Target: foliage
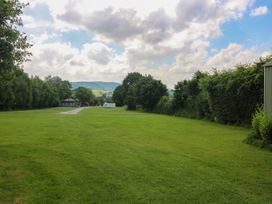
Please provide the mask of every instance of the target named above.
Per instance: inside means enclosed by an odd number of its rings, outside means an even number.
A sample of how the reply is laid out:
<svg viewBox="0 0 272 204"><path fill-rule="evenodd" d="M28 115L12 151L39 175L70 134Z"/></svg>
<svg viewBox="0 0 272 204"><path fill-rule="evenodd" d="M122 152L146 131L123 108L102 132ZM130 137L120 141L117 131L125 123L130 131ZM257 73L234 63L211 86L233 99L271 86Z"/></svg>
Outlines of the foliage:
<svg viewBox="0 0 272 204"><path fill-rule="evenodd" d="M18 27L22 26L21 15L26 4L21 3L17 0L1 0L0 7L0 82L0 110L36 108L58 106L62 100L71 96L70 85L68 81L64 81L58 77L46 77L45 81L40 80L38 77L31 78L21 69L22 63L28 60L29 53L27 49L31 46L27 41L26 35L18 30Z"/></svg>
<svg viewBox="0 0 272 204"><path fill-rule="evenodd" d="M73 91L75 91L75 98L77 98L83 106L84 105L89 105L95 97L90 89L88 89L84 87L79 87Z"/></svg>
<svg viewBox="0 0 272 204"><path fill-rule="evenodd" d="M268 145L272 144L272 117L265 116L264 109L263 107L259 107L256 111L252 119L252 132L251 132L246 140L247 143L254 144L259 146L264 147Z"/></svg>
<svg viewBox="0 0 272 204"><path fill-rule="evenodd" d="M183 115L198 118L205 118L209 117L210 113L209 107L208 104L208 100L204 91L201 86L201 80L208 76L206 73L203 73L199 71L194 74L192 80L185 80L177 83L177 85L175 86L173 102L173 107L175 114L179 115Z"/></svg>
<svg viewBox="0 0 272 204"><path fill-rule="evenodd" d="M251 122L251 117L258 105L263 104L263 82L264 74L262 65L271 60L272 60L272 55L265 58L260 58L256 63L241 65L227 71L215 71L209 74L197 71L190 80L185 80L178 82L175 86L173 97L170 101L165 98L160 98L167 95L166 88L161 82L154 79L150 76L144 76L138 73L131 73L124 79L123 84L116 89L114 93L114 101L119 105L126 104L128 109L133 110L139 105L146 111L153 111L161 113L166 113L216 121L227 124L235 124L248 126Z"/></svg>
<svg viewBox="0 0 272 204"><path fill-rule="evenodd" d="M27 50L31 45L27 42L26 35L17 30L18 26L22 26L22 22L20 16L23 12L22 10L26 5L21 3L17 0L1 0L0 7L0 109L4 110L11 109L14 105L22 100L25 96L19 95L18 90L20 89L20 85L16 82L15 83L15 78L22 82L23 74L20 75L18 72L20 72L19 67L23 62L27 60L27 56L31 54ZM27 102L23 102L22 106L28 106L31 99L29 98L25 101ZM22 86L28 86L27 82L23 82ZM28 93L21 93L26 95Z"/></svg>
<svg viewBox="0 0 272 204"><path fill-rule="evenodd" d="M57 89L53 84L48 81L45 81L42 86L42 92L41 90L43 101L43 106L48 107L54 107L59 106L60 102L60 100Z"/></svg>
<svg viewBox="0 0 272 204"><path fill-rule="evenodd" d="M272 144L272 118L270 117L265 117L264 121L260 125L260 132L263 140L265 144Z"/></svg>
<svg viewBox="0 0 272 204"><path fill-rule="evenodd" d="M113 99L117 106L127 105L127 110L136 110L137 106L141 106L144 110L149 111L153 111L156 106L158 102L162 96L167 95L167 89L165 85L159 80L155 80L152 76L148 75L149 76L144 76L140 73L134 72L127 75L123 81L122 85L118 86L114 91L113 95Z"/></svg>
<svg viewBox="0 0 272 204"><path fill-rule="evenodd" d="M134 95L134 87L138 80L142 78L144 76L137 72L131 72L133 73L128 73L128 74L124 79L122 83L123 84L119 86L114 90L112 98L118 107L119 106L127 105L127 109L130 110L135 110L136 108L136 99Z"/></svg>
<svg viewBox="0 0 272 204"><path fill-rule="evenodd" d="M158 113L167 114L173 114L173 98L169 96L162 96L157 104L155 109L154 111Z"/></svg>
<svg viewBox="0 0 272 204"><path fill-rule="evenodd" d="M261 124L264 124L265 116L264 117L264 112L263 108L258 108L252 119L252 128L256 139L262 139L261 132L261 126L264 126Z"/></svg>
<svg viewBox="0 0 272 204"><path fill-rule="evenodd" d="M47 76L45 80L52 84L57 90L60 100L63 100L67 98L70 98L72 94L71 88L71 84L67 80L63 80L59 77L57 76L51 77L53 76Z"/></svg>
<svg viewBox="0 0 272 204"><path fill-rule="evenodd" d="M138 80L142 78L143 76L143 75L137 72L131 72L133 73L128 73L128 74L124 79L122 83L123 88L124 86L125 92L126 93L128 91L129 87L133 86L134 84L138 82Z"/></svg>
<svg viewBox="0 0 272 204"><path fill-rule="evenodd" d="M124 86L120 85L114 90L112 98L113 100L113 101L117 104L115 105L120 107L124 105L125 91L125 90Z"/></svg>
<svg viewBox="0 0 272 204"><path fill-rule="evenodd" d="M174 114L198 118L203 118L216 121L223 123L230 124L249 125L251 121L251 117L258 105L263 104L263 80L264 74L262 66L266 62L271 60L272 56L268 56L267 58L262 58L258 61L252 64L239 65L235 69L219 72L215 70L213 74L207 74L199 72L196 72L192 79L179 82L175 85L173 104Z"/></svg>
<svg viewBox="0 0 272 204"><path fill-rule="evenodd" d="M135 85L134 83L133 85L129 85L131 86L129 87L127 93L126 91L125 101L126 106L127 104L127 109L130 110L136 110L137 106L135 91L134 87Z"/></svg>
<svg viewBox="0 0 272 204"><path fill-rule="evenodd" d="M25 34L17 30L18 26L22 26L22 21L20 16L23 12L23 8L27 5L21 3L17 0L1 0L0 7L0 48L1 46L0 53L0 77L3 72L10 71L15 69L25 61L27 56L30 54L27 50L30 46L28 42Z"/></svg>
<svg viewBox="0 0 272 204"><path fill-rule="evenodd" d="M38 108L45 107L45 99L42 92L46 90L43 90L44 83L40 78L36 76L31 78L32 92L32 107L34 108Z"/></svg>
<svg viewBox="0 0 272 204"><path fill-rule="evenodd" d="M20 69L17 69L14 74L14 77L12 81L12 90L14 95L13 108L30 108L32 104L32 90L31 81L26 73L22 72L24 71Z"/></svg>
<svg viewBox="0 0 272 204"><path fill-rule="evenodd" d="M143 109L147 111L151 111L155 108L161 97L167 95L167 89L165 85L159 80L155 80L152 76L148 75L149 76L144 76L138 80L134 87L134 94L136 99L136 103L142 106Z"/></svg>
<svg viewBox="0 0 272 204"><path fill-rule="evenodd" d="M231 71L227 71L220 73L216 72L212 75L205 78L202 84L204 89L207 91L208 95L209 103L213 116L217 121L225 123L249 124L251 120L251 116L254 112L258 104L263 104L263 69L256 65L248 65L240 66L235 69Z"/></svg>

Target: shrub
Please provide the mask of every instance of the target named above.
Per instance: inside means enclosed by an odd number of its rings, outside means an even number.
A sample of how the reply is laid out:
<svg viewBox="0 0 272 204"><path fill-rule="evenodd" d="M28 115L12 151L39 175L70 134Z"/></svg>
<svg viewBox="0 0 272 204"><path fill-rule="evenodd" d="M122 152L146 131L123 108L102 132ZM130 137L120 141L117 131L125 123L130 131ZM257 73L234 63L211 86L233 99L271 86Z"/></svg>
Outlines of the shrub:
<svg viewBox="0 0 272 204"><path fill-rule="evenodd" d="M172 114L173 112L173 107L172 103L173 99L171 97L167 96L162 96L159 101L157 105L156 104L155 112L165 114Z"/></svg>
<svg viewBox="0 0 272 204"><path fill-rule="evenodd" d="M267 118L265 117L263 121L260 125L260 132L262 137L262 141L263 140L265 144L271 144L272 142L272 118Z"/></svg>
<svg viewBox="0 0 272 204"><path fill-rule="evenodd" d="M263 107L259 107L253 117L252 122L252 131L246 141L248 143L254 144L258 144L258 146L263 146L267 145L272 144L272 117L267 117L265 116Z"/></svg>
<svg viewBox="0 0 272 204"><path fill-rule="evenodd" d="M258 108L252 119L252 123L253 135L255 139L262 139L261 130L262 124L264 124L264 118L265 120L264 114L263 107L259 107L261 108Z"/></svg>

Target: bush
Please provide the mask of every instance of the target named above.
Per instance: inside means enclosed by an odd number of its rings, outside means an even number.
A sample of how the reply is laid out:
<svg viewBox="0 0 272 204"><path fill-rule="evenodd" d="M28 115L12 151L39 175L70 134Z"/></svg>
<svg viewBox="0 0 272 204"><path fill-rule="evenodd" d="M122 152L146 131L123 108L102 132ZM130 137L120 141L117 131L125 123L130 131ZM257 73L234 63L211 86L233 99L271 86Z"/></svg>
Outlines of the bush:
<svg viewBox="0 0 272 204"><path fill-rule="evenodd" d="M260 140L262 139L261 130L262 125L260 124L264 124L264 118L265 120L264 113L262 106L261 108L258 108L252 119L252 127L253 131L252 136L256 139L260 139Z"/></svg>
<svg viewBox="0 0 272 204"><path fill-rule="evenodd" d="M265 117L264 110L262 106L260 109L259 107L253 117L252 122L252 131L246 141L248 143L255 144L259 144L256 146L263 146L267 145L272 144L272 117Z"/></svg>
<svg viewBox="0 0 272 204"><path fill-rule="evenodd" d="M260 125L260 132L263 140L265 144L272 144L272 118L264 118L263 122Z"/></svg>
<svg viewBox="0 0 272 204"><path fill-rule="evenodd" d="M165 114L172 114L173 112L173 107L172 102L173 104L173 99L171 97L167 96L162 96L159 101L157 105L156 104L155 112Z"/></svg>

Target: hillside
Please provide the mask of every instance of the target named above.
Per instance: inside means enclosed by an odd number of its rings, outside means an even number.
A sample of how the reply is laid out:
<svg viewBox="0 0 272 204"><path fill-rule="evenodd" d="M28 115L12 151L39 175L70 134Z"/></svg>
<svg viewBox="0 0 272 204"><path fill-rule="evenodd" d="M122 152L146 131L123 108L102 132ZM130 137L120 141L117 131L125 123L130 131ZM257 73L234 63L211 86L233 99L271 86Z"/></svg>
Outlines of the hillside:
<svg viewBox="0 0 272 204"><path fill-rule="evenodd" d="M84 87L94 90L102 90L111 91L115 89L116 87L120 85L119 83L115 82L108 82L96 81L92 81L90 82L71 82L72 88L73 89L75 89L79 87Z"/></svg>

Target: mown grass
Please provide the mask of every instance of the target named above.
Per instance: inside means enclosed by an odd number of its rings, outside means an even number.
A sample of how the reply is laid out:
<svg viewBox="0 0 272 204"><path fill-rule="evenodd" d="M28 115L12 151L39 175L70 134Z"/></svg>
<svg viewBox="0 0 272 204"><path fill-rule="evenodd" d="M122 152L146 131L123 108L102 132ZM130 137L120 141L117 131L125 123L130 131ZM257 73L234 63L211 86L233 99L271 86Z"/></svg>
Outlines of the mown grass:
<svg viewBox="0 0 272 204"><path fill-rule="evenodd" d="M58 108L53 109L17 112L0 112L0 203L137 203L200 203L272 203L272 153L253 147L242 142L249 132L247 129L196 120L161 115L131 112L120 109L113 110L93 108L84 110L78 115L61 115L57 113L65 110Z"/></svg>

